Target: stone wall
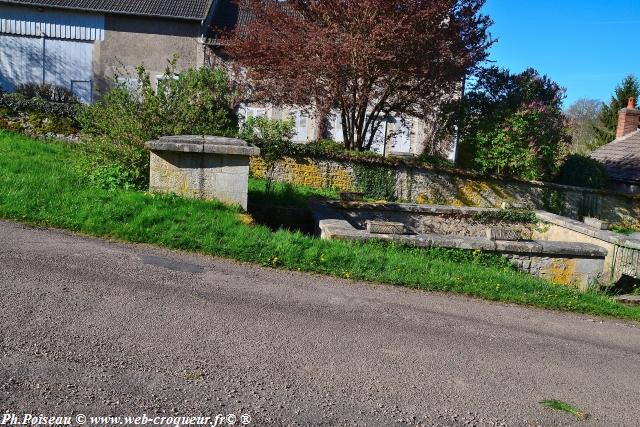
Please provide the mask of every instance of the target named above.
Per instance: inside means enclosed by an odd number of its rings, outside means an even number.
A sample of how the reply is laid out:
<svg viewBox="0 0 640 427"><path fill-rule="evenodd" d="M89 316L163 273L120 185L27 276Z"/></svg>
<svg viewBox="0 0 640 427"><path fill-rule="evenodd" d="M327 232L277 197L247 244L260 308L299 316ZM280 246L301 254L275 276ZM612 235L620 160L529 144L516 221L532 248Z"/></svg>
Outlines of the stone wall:
<svg viewBox="0 0 640 427"><path fill-rule="evenodd" d="M438 204L458 206L501 207L503 203L535 209L542 209L577 219L587 216L597 217L615 223L624 222L638 224L640 216L640 195L634 195L530 181L506 180L463 171L418 167L400 162L398 166L380 165L372 165L376 167L392 168L396 171L395 188L395 196L399 201L424 204ZM319 188L332 187L345 191L359 189L357 171L352 162L341 160L298 158L287 158L278 164L275 173L275 180ZM264 177L264 162L259 158L251 158L251 173L257 177Z"/></svg>
<svg viewBox="0 0 640 427"><path fill-rule="evenodd" d="M554 284L574 286L584 291L597 286L602 282L605 259L607 252L604 248L593 244L580 242L521 240L517 241L491 240L485 237L474 237L433 234L374 234L365 229L359 228L350 222L348 212L362 208L368 210L373 206L369 204L330 202L312 204L312 209L317 234L324 239L333 239L363 241L374 239L425 248L452 248L493 252L508 259L520 269L534 276L542 278ZM463 214L474 208L452 208L423 205L395 205L389 204L380 211L388 215L394 208L418 215L429 215L457 209Z"/></svg>
<svg viewBox="0 0 640 427"><path fill-rule="evenodd" d="M620 234L605 230L600 230L590 227L583 223L546 212L537 212L538 219L544 222L545 226L537 228L534 232L534 239L549 241L567 241L591 244L601 247L607 251L603 273L603 283L615 283L624 275L640 279L640 241Z"/></svg>

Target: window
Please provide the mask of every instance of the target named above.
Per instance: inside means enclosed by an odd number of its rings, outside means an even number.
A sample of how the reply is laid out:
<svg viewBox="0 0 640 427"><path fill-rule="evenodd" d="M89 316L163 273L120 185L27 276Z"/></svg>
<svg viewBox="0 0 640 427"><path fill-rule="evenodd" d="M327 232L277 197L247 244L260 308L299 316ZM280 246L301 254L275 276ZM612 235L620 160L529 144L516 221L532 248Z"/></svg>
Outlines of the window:
<svg viewBox="0 0 640 427"><path fill-rule="evenodd" d="M157 90L164 90L166 95L166 92L168 88L168 87L166 83L171 79L175 80L179 80L179 76L180 75L176 74L172 76L160 75L156 75L157 86Z"/></svg>
<svg viewBox="0 0 640 427"><path fill-rule="evenodd" d="M244 118L245 120L251 117L267 117L267 109L265 108L249 107L245 107L243 108L244 112Z"/></svg>
<svg viewBox="0 0 640 427"><path fill-rule="evenodd" d="M116 84L120 87L124 88L126 90L131 94L137 96L139 95L140 88L140 84L139 79L127 76L129 77L116 77Z"/></svg>
<svg viewBox="0 0 640 427"><path fill-rule="evenodd" d="M296 133L292 139L296 142L308 142L308 125L309 119L307 114L301 111L296 111L292 116L295 120L295 129Z"/></svg>

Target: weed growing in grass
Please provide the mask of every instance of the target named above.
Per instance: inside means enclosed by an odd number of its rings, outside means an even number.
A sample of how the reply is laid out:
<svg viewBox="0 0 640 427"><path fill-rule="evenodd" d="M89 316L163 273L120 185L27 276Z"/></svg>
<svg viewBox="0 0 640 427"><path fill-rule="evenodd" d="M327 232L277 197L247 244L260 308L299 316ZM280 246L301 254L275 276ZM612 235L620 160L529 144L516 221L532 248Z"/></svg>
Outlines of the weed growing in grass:
<svg viewBox="0 0 640 427"><path fill-rule="evenodd" d="M517 271L503 258L488 253L449 249L426 249L376 242L327 241L284 230L274 232L263 226L247 224L239 209L213 201L192 200L170 195L157 195L126 189L107 190L88 185L79 172L67 166L78 153L78 147L59 143L47 144L10 133L0 133L0 217L134 242L143 242L286 269L313 272L352 279L400 285L424 290L454 292L492 300L531 305L546 308L640 320L640 308L622 305L604 295L593 292L581 293L572 288L555 286ZM287 191L303 202L313 190L291 187ZM253 192L259 191L260 182L253 181Z"/></svg>

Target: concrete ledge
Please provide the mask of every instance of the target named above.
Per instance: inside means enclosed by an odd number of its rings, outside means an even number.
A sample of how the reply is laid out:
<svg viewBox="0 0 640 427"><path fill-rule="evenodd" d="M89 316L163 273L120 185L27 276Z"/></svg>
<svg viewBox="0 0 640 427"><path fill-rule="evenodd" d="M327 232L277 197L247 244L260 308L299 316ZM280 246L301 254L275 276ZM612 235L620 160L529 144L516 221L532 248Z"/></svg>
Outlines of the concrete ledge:
<svg viewBox="0 0 640 427"><path fill-rule="evenodd" d="M536 211L536 217L540 220L595 238L613 244L633 249L640 249L640 240L628 237L611 231L598 229L593 227L591 227L582 222L548 212L544 211Z"/></svg>
<svg viewBox="0 0 640 427"><path fill-rule="evenodd" d="M336 202L330 202L326 204L312 203L312 212L321 236L325 238L341 238L345 240L353 239L355 240L378 239L427 248L453 248L527 254L533 255L550 256L556 255L572 257L605 258L607 254L607 250L599 246L587 243L576 243L552 241L513 241L499 240L493 241L485 238L473 237L462 237L434 234L407 235L385 234L372 234L365 230L358 230L349 222L339 209L332 208Z"/></svg>
<svg viewBox="0 0 640 427"><path fill-rule="evenodd" d="M367 231L357 229L348 221L343 209L353 210L354 203L331 202L327 203L311 203L312 213L317 226L317 231L321 238L358 241L379 240L425 248L451 248L492 252L507 258L514 265L521 270L532 275L543 278L553 283L575 286L584 291L598 285L602 278L605 261L608 252L605 248L589 243L550 241L515 241L499 240L493 241L483 237L467 237L432 234L404 235L386 234L374 234ZM459 213L459 209L454 207L420 206L420 212ZM382 205L397 211L399 207L413 211L417 205L406 206L391 204ZM374 208L379 205L358 203L354 205Z"/></svg>
<svg viewBox="0 0 640 427"><path fill-rule="evenodd" d="M376 203L352 201L328 201L327 205L337 209L360 210L392 211L422 214L447 215L445 214L457 215L471 215L483 212L494 211L498 211L501 209L493 208L461 207L438 205L434 205L395 203Z"/></svg>
<svg viewBox="0 0 640 427"><path fill-rule="evenodd" d="M152 151L192 152L197 153L222 154L249 156L254 156L259 155L260 151L257 147L249 145L246 141L234 138L205 136L195 136L186 135L182 136L167 136L155 141L150 141L145 144L148 149Z"/></svg>

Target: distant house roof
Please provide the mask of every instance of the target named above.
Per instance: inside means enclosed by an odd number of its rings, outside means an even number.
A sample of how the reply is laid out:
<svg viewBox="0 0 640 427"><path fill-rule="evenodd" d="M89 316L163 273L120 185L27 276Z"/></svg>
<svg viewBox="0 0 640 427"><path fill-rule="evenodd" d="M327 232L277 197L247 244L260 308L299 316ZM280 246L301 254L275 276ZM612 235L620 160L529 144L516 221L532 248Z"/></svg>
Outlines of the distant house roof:
<svg viewBox="0 0 640 427"><path fill-rule="evenodd" d="M1 3L13 4L27 6L60 8L64 9L119 14L150 16L202 21L207 17L213 0L0 0Z"/></svg>
<svg viewBox="0 0 640 427"><path fill-rule="evenodd" d="M607 170L610 178L615 181L632 184L640 184L640 130L638 130L615 140L607 145L601 147L592 153L591 157L603 164Z"/></svg>

